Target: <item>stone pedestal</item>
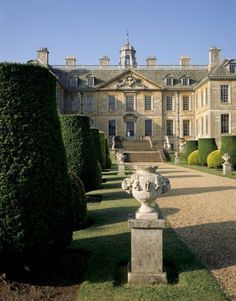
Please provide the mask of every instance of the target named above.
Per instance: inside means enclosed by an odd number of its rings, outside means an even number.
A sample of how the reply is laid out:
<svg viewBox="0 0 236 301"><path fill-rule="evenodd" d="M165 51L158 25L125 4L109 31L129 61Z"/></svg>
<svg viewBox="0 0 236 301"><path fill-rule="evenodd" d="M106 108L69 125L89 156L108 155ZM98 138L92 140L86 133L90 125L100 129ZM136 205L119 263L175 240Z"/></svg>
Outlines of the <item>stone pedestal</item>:
<svg viewBox="0 0 236 301"><path fill-rule="evenodd" d="M118 171L117 175L120 176L125 176L125 168L124 164L118 164Z"/></svg>
<svg viewBox="0 0 236 301"><path fill-rule="evenodd" d="M230 163L229 162L225 162L223 165L223 175L231 174L232 172L232 168Z"/></svg>
<svg viewBox="0 0 236 301"><path fill-rule="evenodd" d="M131 226L131 263L129 267L128 280L128 284L141 285L146 284L146 285L163 283L167 285L167 276L163 268L163 228L165 228L165 220L161 219L139 219L130 219L128 222L130 228Z"/></svg>
<svg viewBox="0 0 236 301"><path fill-rule="evenodd" d="M175 157L175 164L179 164L180 162L180 158L179 157Z"/></svg>

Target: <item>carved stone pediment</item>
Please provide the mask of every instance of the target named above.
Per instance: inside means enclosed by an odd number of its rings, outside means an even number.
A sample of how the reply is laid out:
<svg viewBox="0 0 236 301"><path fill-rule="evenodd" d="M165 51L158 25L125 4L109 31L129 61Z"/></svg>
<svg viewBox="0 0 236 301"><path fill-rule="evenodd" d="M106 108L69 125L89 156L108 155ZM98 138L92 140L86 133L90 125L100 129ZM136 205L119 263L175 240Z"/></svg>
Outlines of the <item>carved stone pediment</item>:
<svg viewBox="0 0 236 301"><path fill-rule="evenodd" d="M137 118L137 116L136 115L131 113L128 113L124 115L123 118L125 122L128 121L132 120L136 122Z"/></svg>
<svg viewBox="0 0 236 301"><path fill-rule="evenodd" d="M124 78L119 80L116 85L116 88L146 88L146 87L142 79L135 78L131 73Z"/></svg>

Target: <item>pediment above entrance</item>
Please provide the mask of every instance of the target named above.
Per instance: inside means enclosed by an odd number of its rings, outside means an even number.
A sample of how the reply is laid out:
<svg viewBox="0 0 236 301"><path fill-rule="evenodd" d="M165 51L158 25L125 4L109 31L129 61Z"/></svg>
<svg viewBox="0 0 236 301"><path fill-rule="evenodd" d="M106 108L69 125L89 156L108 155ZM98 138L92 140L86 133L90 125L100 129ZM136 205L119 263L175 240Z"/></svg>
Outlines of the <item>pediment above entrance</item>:
<svg viewBox="0 0 236 301"><path fill-rule="evenodd" d="M130 72L125 72L118 76L112 79L107 82L102 84L99 88L99 89L106 90L114 89L115 90L140 90L153 89L158 90L162 88L158 85L152 82L148 79L141 75L137 72L133 71L128 71Z"/></svg>

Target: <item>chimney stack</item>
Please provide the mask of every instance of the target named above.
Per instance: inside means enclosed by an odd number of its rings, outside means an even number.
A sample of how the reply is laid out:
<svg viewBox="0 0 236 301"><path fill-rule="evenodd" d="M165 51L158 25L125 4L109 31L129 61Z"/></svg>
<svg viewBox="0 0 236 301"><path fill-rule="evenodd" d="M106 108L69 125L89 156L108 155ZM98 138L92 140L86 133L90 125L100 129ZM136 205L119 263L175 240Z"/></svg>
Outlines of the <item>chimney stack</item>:
<svg viewBox="0 0 236 301"><path fill-rule="evenodd" d="M42 64L46 66L48 65L49 57L49 52L47 48L43 47L44 48L39 48L37 51L38 55L38 59L40 62Z"/></svg>
<svg viewBox="0 0 236 301"><path fill-rule="evenodd" d="M186 56L181 56L180 59L180 66L189 66L190 64L190 57Z"/></svg>
<svg viewBox="0 0 236 301"><path fill-rule="evenodd" d="M221 49L214 46L209 49L209 61L208 70L212 70L210 69L222 61L220 59L220 55Z"/></svg>
<svg viewBox="0 0 236 301"><path fill-rule="evenodd" d="M66 60L66 65L68 68L72 68L76 67L76 58L72 56L68 56L64 59Z"/></svg>
<svg viewBox="0 0 236 301"><path fill-rule="evenodd" d="M155 56L150 56L146 59L147 67L150 68L155 67L157 64L157 60Z"/></svg>
<svg viewBox="0 0 236 301"><path fill-rule="evenodd" d="M109 66L109 64L110 60L108 56L102 56L99 60L100 66L103 67Z"/></svg>

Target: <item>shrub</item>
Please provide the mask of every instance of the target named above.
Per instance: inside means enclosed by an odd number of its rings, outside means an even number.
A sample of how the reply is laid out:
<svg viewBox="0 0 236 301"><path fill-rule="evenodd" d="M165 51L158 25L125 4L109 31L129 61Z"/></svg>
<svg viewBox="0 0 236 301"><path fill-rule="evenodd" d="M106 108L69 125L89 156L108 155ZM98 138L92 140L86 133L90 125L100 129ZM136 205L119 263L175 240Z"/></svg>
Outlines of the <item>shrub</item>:
<svg viewBox="0 0 236 301"><path fill-rule="evenodd" d="M198 156L199 164L202 165L207 165L207 158L209 154L213 151L217 149L217 144L216 146L215 138L199 138L198 143L198 149L199 151Z"/></svg>
<svg viewBox="0 0 236 301"><path fill-rule="evenodd" d="M26 64L0 63L0 127L1 131L0 140L1 151L0 156L0 248L1 254L16 255L22 254L37 256L48 255L65 248L70 244L72 236L72 227L71 188L67 170L65 152L62 140L57 112L55 95L56 83L55 77L46 68L35 65Z"/></svg>
<svg viewBox="0 0 236 301"><path fill-rule="evenodd" d="M103 156L100 140L99 130L95 128L92 128L91 131L92 137L95 145L96 155L97 160L99 161L102 166L103 159Z"/></svg>
<svg viewBox="0 0 236 301"><path fill-rule="evenodd" d="M84 185L86 191L94 190L98 188L97 185L97 161L94 143L91 134L90 130L89 117L85 116L77 115L64 115L60 116L62 132L62 135L66 151L68 167L75 172L75 173L82 181Z"/></svg>
<svg viewBox="0 0 236 301"><path fill-rule="evenodd" d="M199 165L198 155L199 151L197 150L193 151L188 157L188 161L187 161L189 165Z"/></svg>
<svg viewBox="0 0 236 301"><path fill-rule="evenodd" d="M188 140L190 141L186 141L184 152L186 160L187 162L188 158L188 157L193 151L198 149L198 141L196 140Z"/></svg>
<svg viewBox="0 0 236 301"><path fill-rule="evenodd" d="M100 188L101 188L102 180L102 169L101 165L99 161L97 161L97 187Z"/></svg>
<svg viewBox="0 0 236 301"><path fill-rule="evenodd" d="M106 166L106 152L105 139L104 132L100 131L99 130L100 143L102 158L101 156L102 162L101 161L102 170L105 170Z"/></svg>
<svg viewBox="0 0 236 301"><path fill-rule="evenodd" d="M79 177L72 171L70 169L69 173L71 181L72 193L72 197L73 217L73 228L74 230L78 229L86 223L87 219L87 207L86 196L83 184Z"/></svg>
<svg viewBox="0 0 236 301"><path fill-rule="evenodd" d="M210 168L220 168L222 166L223 162L222 155L220 150L216 150L212 152L208 155L207 160L207 166Z"/></svg>
<svg viewBox="0 0 236 301"><path fill-rule="evenodd" d="M229 161L235 169L236 167L236 135L232 135L230 136L222 136L221 139L221 152L222 154L227 153L231 156L230 157Z"/></svg>
<svg viewBox="0 0 236 301"><path fill-rule="evenodd" d="M110 156L109 148L107 139L105 139L106 154L106 169L110 169L112 164L112 162Z"/></svg>

